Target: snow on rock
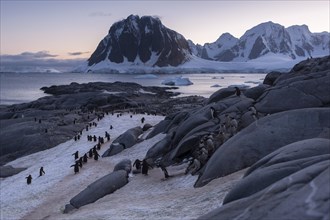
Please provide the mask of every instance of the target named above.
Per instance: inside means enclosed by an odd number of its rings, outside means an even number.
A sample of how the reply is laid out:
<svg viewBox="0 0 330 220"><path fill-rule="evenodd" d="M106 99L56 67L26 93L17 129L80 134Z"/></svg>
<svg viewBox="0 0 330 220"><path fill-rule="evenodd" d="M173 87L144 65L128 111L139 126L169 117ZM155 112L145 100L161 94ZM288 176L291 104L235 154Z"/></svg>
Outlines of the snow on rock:
<svg viewBox="0 0 330 220"><path fill-rule="evenodd" d="M190 78L184 78L181 76L178 77L173 77L163 80L161 84L165 85L176 86L186 86L194 84L188 79Z"/></svg>
<svg viewBox="0 0 330 220"><path fill-rule="evenodd" d="M163 174L159 168L155 168L150 171L148 176L130 174L129 183L112 194L104 197L91 204L82 207L67 214L63 214L64 206L76 195L96 180L112 172L115 165L124 159L129 159L133 161L138 158L143 159L148 149L166 136L161 134L137 144L112 157L101 158L97 161L89 159L77 175L70 166L75 162L72 153L78 150L81 156L95 144L87 141L87 135L104 136L105 131L109 132L113 140L130 128L141 125L140 118L145 117L147 123L155 125L165 117L160 116L134 115L132 119L127 113L121 117L107 116L99 122L97 126L88 131L84 131L79 141L70 140L50 149L20 158L7 164L16 167L27 167L27 169L13 176L1 180L0 190L1 194L1 219L67 219L108 219L114 216L118 219L189 219L196 218L220 206L225 195L242 176L245 170L215 180L203 188L195 189L193 185L197 178L196 176L184 175L186 164L168 167L168 173L174 177L162 182ZM32 184L27 185L25 177L31 174L33 178ZM106 141L98 154L102 154L110 143ZM43 166L46 174L38 178L40 166ZM110 124L115 129L109 130Z"/></svg>
<svg viewBox="0 0 330 220"><path fill-rule="evenodd" d="M158 78L158 76L154 74L142 74L144 75L140 75L133 77L136 79L154 79Z"/></svg>

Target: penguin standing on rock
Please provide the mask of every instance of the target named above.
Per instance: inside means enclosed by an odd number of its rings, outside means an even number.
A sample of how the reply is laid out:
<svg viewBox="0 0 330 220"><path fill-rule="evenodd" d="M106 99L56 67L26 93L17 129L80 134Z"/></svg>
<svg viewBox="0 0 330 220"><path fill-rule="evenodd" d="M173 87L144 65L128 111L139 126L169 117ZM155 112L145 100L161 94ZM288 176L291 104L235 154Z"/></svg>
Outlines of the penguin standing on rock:
<svg viewBox="0 0 330 220"><path fill-rule="evenodd" d="M234 87L235 89L235 94L236 96L240 96L241 94L241 92L239 88L238 87Z"/></svg>

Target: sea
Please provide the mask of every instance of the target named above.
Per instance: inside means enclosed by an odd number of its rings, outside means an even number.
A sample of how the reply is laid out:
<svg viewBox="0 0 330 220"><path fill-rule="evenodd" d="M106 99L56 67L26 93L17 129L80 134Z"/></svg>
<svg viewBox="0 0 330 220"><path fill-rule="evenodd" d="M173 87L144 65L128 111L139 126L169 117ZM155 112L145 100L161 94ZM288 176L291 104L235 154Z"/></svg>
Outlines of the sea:
<svg viewBox="0 0 330 220"><path fill-rule="evenodd" d="M46 86L59 85L68 85L73 82L81 83L96 82L114 82L118 81L125 82L134 82L146 86L167 86L161 83L166 79L178 77L188 78L193 84L186 86L179 86L175 91L180 93L180 96L200 95L207 98L212 94L218 90L229 86L250 87L256 86L262 83L266 75L263 73L211 73L177 74L145 75L93 73L23 73L0 73L0 105L9 105L29 102L48 95L39 89Z"/></svg>

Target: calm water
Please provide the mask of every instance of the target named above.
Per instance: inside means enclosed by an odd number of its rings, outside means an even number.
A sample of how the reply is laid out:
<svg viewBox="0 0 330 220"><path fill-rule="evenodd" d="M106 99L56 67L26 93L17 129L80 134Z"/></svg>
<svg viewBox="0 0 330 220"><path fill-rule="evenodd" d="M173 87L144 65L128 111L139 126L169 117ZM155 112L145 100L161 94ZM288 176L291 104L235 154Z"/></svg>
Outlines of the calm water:
<svg viewBox="0 0 330 220"><path fill-rule="evenodd" d="M145 86L164 86L160 83L165 79L176 76L181 76L178 74L167 74L159 75L155 78L136 78L142 75L105 74L60 73L0 73L0 104L14 104L27 102L35 100L46 95L39 89L44 86L59 85L66 85L72 82L82 83L93 82L113 82L117 81L128 82L135 82ZM175 90L183 94L180 96L196 95L200 95L205 97L209 97L213 93L219 89L233 85L246 85L252 87L261 84L266 74L241 74L237 73L233 74L228 73L210 74L205 73L203 74L184 74L183 77L189 78L193 85L187 86L180 86L178 90ZM210 87L216 84L220 85L222 87Z"/></svg>

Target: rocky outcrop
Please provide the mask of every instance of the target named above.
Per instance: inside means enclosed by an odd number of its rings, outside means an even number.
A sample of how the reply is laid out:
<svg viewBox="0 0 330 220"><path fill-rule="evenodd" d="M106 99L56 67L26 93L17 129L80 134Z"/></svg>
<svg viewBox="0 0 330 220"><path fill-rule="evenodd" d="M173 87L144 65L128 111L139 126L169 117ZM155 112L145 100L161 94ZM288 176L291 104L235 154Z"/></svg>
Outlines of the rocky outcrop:
<svg viewBox="0 0 330 220"><path fill-rule="evenodd" d="M143 132L142 128L139 125L138 127L132 128L128 130L115 139L112 143L107 151L106 150L102 156L102 157L106 157L114 155L119 153L123 150L131 147L140 141L139 137Z"/></svg>
<svg viewBox="0 0 330 220"><path fill-rule="evenodd" d="M330 206L330 189L327 184L330 180L330 144L329 139L309 139L288 145L270 154L259 161L250 169L246 175L228 194L225 199L224 205L199 218L200 219L279 219L284 217L287 219L328 219L330 215L328 207Z"/></svg>
<svg viewBox="0 0 330 220"><path fill-rule="evenodd" d="M136 15L130 15L129 17L112 25L107 36L101 41L94 52L88 60L88 67L94 67L93 66L103 61L109 61L113 63L123 63L127 62L133 64L143 64L149 66L156 66L160 67L169 66L177 66L187 61L191 52L187 40L180 34L164 26L158 18L149 16L144 16L140 17ZM93 68L88 68L87 71L92 69Z"/></svg>
<svg viewBox="0 0 330 220"><path fill-rule="evenodd" d="M48 149L71 139L86 127L89 122L106 113L118 112L124 109L139 113L147 113L161 115L169 114L179 111L184 104L186 108L192 108L204 102L205 98L201 97L193 97L193 103L188 96L175 99L169 99L177 95L170 87L147 87L134 83L128 83L118 82L110 83L94 82L81 84L73 83L66 85L43 87L42 90L49 95L32 102L4 107L0 109L0 138L1 142L0 149L1 153L0 158L0 165L13 160L24 155L28 155L43 150Z"/></svg>
<svg viewBox="0 0 330 220"><path fill-rule="evenodd" d="M10 165L5 165L7 166L0 166L0 178L3 178L7 177L12 176L28 168L15 168Z"/></svg>
<svg viewBox="0 0 330 220"><path fill-rule="evenodd" d="M123 170L118 170L120 171L115 171L99 179L93 183L91 184L77 195L70 200L70 204L75 208L79 208L85 205L92 203L105 196L112 193L118 189L122 187L128 183L127 174L127 172Z"/></svg>
<svg viewBox="0 0 330 220"><path fill-rule="evenodd" d="M329 132L330 128L330 120L329 116L330 112L330 108L311 108L307 109L302 109L283 112L265 117L256 121L224 143L212 156L207 163L204 171L195 184L195 187L200 187L206 184L212 180L229 174L252 165L260 159L270 153L288 144L305 139L318 137L325 132Z"/></svg>
<svg viewBox="0 0 330 220"><path fill-rule="evenodd" d="M123 170L127 172L127 175L131 172L132 168L132 163L130 159L123 159L123 160L116 164L113 170L114 171Z"/></svg>

